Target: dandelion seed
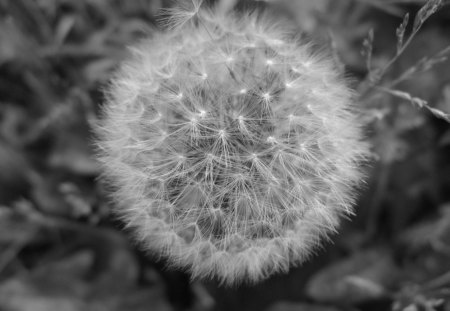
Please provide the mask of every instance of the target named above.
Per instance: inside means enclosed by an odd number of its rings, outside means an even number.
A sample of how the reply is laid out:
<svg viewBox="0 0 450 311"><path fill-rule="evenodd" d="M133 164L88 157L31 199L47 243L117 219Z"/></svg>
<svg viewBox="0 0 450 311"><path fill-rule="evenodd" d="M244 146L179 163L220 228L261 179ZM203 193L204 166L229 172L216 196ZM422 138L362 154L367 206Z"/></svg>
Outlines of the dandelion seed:
<svg viewBox="0 0 450 311"><path fill-rule="evenodd" d="M307 61L305 62L303 62L302 65L304 68L310 68L312 64L311 62Z"/></svg>
<svg viewBox="0 0 450 311"><path fill-rule="evenodd" d="M276 139L274 137L270 136L267 138L267 142L272 143L272 144L276 143Z"/></svg>
<svg viewBox="0 0 450 311"><path fill-rule="evenodd" d="M235 62L233 61L235 60L234 57L230 56L229 56L226 58L226 62L229 63Z"/></svg>
<svg viewBox="0 0 450 311"><path fill-rule="evenodd" d="M160 11L160 23L166 26L167 28L172 29L180 28L198 14L203 0L187 0L185 1L181 1L178 6L174 8L164 9Z"/></svg>
<svg viewBox="0 0 450 311"><path fill-rule="evenodd" d="M269 101L271 98L271 94L269 93L264 93L263 92L262 97L265 101Z"/></svg>

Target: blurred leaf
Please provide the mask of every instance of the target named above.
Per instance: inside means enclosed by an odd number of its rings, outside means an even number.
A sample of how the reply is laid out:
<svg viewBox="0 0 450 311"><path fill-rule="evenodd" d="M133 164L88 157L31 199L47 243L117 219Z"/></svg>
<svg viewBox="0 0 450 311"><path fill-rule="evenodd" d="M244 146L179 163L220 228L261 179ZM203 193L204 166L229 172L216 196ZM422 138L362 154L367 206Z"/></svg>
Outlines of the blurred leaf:
<svg viewBox="0 0 450 311"><path fill-rule="evenodd" d="M381 0L356 0L371 6L372 6L377 9L385 12L392 15L397 16L401 16L403 15L403 11L401 7L400 7L395 4L391 4L385 1Z"/></svg>
<svg viewBox="0 0 450 311"><path fill-rule="evenodd" d="M91 202L89 202L89 197L78 188L78 186L73 183L68 182L64 182L59 185L59 190L64 196L65 200L71 207L72 213L71 213L74 218L79 218L83 216L88 216L93 213L92 209Z"/></svg>
<svg viewBox="0 0 450 311"><path fill-rule="evenodd" d="M432 247L437 251L442 251L450 256L450 203L441 207L439 216L431 220L421 222L405 231L401 232L398 238L399 242L415 250L430 246Z"/></svg>
<svg viewBox="0 0 450 311"><path fill-rule="evenodd" d="M0 138L0 204L6 204L27 194L30 189L31 183L30 179L33 174L31 166L22 153L5 142Z"/></svg>
<svg viewBox="0 0 450 311"><path fill-rule="evenodd" d="M378 134L373 143L375 151L379 157L380 161L385 164L389 164L404 159L408 152L410 148L408 144L394 131L387 127L381 127ZM411 124L408 125L411 126Z"/></svg>
<svg viewBox="0 0 450 311"><path fill-rule="evenodd" d="M50 260L42 262L33 270L33 275L38 278L45 278L51 276L54 280L61 279L70 279L68 280L76 279L81 280L86 279L89 274L89 270L94 261L94 256L93 251L83 250L55 260Z"/></svg>
<svg viewBox="0 0 450 311"><path fill-rule="evenodd" d="M33 41L30 41L22 31L18 27L12 19L6 19L4 20L0 20L0 65L13 61L18 61L29 62L36 57L30 52L33 48Z"/></svg>
<svg viewBox="0 0 450 311"><path fill-rule="evenodd" d="M84 254L77 254L67 262L60 264L57 269L43 270L33 272L29 275L18 276L0 284L0 308L4 310L27 311L47 311L52 310L67 311L136 311L147 310L151 305L151 310L160 311L168 311L172 309L162 294L161 288L154 286L139 291L122 286L120 292L108 293L106 288L101 291L86 281L73 274L76 265L86 265L86 259ZM106 294L97 294L102 291Z"/></svg>
<svg viewBox="0 0 450 311"><path fill-rule="evenodd" d="M274 304L265 310L266 311L339 311L339 309L333 307L310 304L305 303L285 302L282 301Z"/></svg>
<svg viewBox="0 0 450 311"><path fill-rule="evenodd" d="M103 84L107 82L113 70L117 65L117 60L108 58L100 59L93 61L84 68L84 75L89 83L90 84L94 85L95 83L99 83Z"/></svg>
<svg viewBox="0 0 450 311"><path fill-rule="evenodd" d="M89 142L85 141L83 145L82 142L72 140L68 146L64 146L60 145L58 147L52 154L48 161L50 167L57 169L64 169L73 173L80 175L94 176L98 174L100 168L99 164L92 155L92 151L87 148Z"/></svg>
<svg viewBox="0 0 450 311"><path fill-rule="evenodd" d="M71 238L65 243L63 248L55 252L41 256L38 261L29 263L29 273L18 274L0 283L0 309L29 310L118 310L145 310L150 304L153 310L168 310L172 309L165 300L159 278L152 286L137 288L138 272L137 263L123 237L115 231L91 227L61 220L57 218L50 218L28 209L27 205L22 204L14 211L2 209L0 215L0 222L5 230L11 230L11 235L1 235L9 244L22 236L24 241L21 246L30 242L38 236L35 232L52 231L58 230L61 238L67 235ZM30 234L17 234L22 231L26 232ZM31 227L36 230L30 231Z"/></svg>
<svg viewBox="0 0 450 311"><path fill-rule="evenodd" d="M72 207L65 199L64 194L60 190L60 184L61 182L60 177L55 174L48 174L45 176L40 176L35 180L31 195L32 198L37 205L40 210L49 215L56 215L70 218L69 217L72 215Z"/></svg>
<svg viewBox="0 0 450 311"><path fill-rule="evenodd" d="M307 285L307 293L314 299L321 302L328 302L348 304L360 303L369 300L382 298L388 295L390 287L396 282L399 275L399 270L395 265L390 257L389 253L384 250L374 249L363 251L343 260L334 263L319 272L311 278Z"/></svg>
<svg viewBox="0 0 450 311"><path fill-rule="evenodd" d="M0 209L0 244L9 244L14 243L25 244L29 242L37 237L40 230L40 225L37 223L30 223L27 218L22 215L18 214L11 208L2 206Z"/></svg>

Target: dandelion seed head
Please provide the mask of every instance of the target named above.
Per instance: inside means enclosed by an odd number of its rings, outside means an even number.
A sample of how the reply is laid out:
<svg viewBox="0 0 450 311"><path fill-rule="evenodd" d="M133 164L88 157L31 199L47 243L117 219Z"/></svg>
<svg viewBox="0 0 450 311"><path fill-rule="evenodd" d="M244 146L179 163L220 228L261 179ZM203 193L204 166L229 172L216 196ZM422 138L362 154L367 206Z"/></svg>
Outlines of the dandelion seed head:
<svg viewBox="0 0 450 311"><path fill-rule="evenodd" d="M367 157L368 147L363 140L362 125L355 111L351 92L329 57L313 54L309 44L300 41L290 27L257 13L220 15L211 10L202 10L200 0L184 1L182 7L169 9L164 19L170 30L138 43L112 79L103 111L103 118L98 130L99 157L104 167L104 179L114 186L115 211L135 233L143 248L165 257L171 265L189 270L194 278L215 277L227 284L259 281L278 271L284 271L305 261L324 238L336 231L341 216L351 213L357 187L362 179L360 164Z"/></svg>

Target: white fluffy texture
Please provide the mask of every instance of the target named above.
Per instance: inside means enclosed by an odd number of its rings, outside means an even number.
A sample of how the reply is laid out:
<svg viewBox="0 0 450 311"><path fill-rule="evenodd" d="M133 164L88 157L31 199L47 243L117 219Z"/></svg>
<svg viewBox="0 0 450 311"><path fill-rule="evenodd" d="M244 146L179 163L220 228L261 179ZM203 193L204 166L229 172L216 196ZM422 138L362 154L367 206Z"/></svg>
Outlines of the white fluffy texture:
<svg viewBox="0 0 450 311"><path fill-rule="evenodd" d="M285 271L303 261L328 233L335 231L341 216L350 213L355 186L361 181L359 164L367 152L367 145L362 141L359 121L352 109L352 94L328 58L315 55L282 25L278 25L264 15L251 14L241 17L219 15L194 7L195 11L179 11L169 23L183 26L145 41L131 49L131 55L112 80L99 134L100 158L104 164L107 180L113 185L118 214L133 228L146 249L167 258L175 266L189 269L193 277L218 277L223 283L232 284L242 281L256 282L278 271Z"/></svg>

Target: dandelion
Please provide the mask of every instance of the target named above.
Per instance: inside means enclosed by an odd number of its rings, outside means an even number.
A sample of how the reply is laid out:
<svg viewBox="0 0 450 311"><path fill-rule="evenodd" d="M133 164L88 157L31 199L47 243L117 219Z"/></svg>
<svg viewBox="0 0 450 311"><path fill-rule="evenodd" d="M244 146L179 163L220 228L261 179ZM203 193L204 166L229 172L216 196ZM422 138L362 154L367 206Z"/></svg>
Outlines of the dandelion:
<svg viewBox="0 0 450 311"><path fill-rule="evenodd" d="M355 189L362 179L360 165L367 153L367 144L362 141L361 124L352 102L352 94L329 57L312 53L310 47L289 31L289 27L274 21L264 14L221 14L200 9L200 1L193 1L193 6L171 11L171 16L165 18L172 30L143 41L132 49L129 59L123 63L110 85L102 123L98 130L100 153L106 179L113 187L117 213L134 232L145 249L165 257L174 266L188 269L194 277L215 277L227 284L259 281L278 271L284 271L305 261L323 239L336 230L340 217L351 213Z"/></svg>

